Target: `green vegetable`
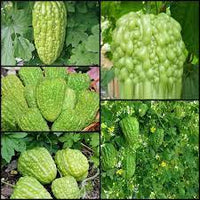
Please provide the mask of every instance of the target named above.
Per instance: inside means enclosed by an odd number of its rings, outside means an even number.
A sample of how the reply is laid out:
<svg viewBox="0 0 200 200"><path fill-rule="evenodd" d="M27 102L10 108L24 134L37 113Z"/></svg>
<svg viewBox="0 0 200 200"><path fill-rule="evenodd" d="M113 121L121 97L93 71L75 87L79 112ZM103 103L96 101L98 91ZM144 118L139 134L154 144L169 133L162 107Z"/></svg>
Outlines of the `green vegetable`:
<svg viewBox="0 0 200 200"><path fill-rule="evenodd" d="M57 199L79 199L80 197L80 191L77 183L75 178L71 176L64 176L66 177L59 178L54 180L51 185L52 191L54 195Z"/></svg>
<svg viewBox="0 0 200 200"><path fill-rule="evenodd" d="M152 133L150 137L150 142L151 144L154 148L155 149L159 148L162 144L164 140L164 130L162 129L157 129L156 132Z"/></svg>
<svg viewBox="0 0 200 200"><path fill-rule="evenodd" d="M2 110L1 115L2 113L1 120L2 130L9 131L18 130L18 128L17 121L20 116L28 109L28 106L25 99L22 95L19 90L16 90L16 88L11 88L10 90L3 94L2 98L2 102L1 107Z"/></svg>
<svg viewBox="0 0 200 200"><path fill-rule="evenodd" d="M141 104L139 107L139 116L141 117L145 116L146 112L147 112L148 108L147 104Z"/></svg>
<svg viewBox="0 0 200 200"><path fill-rule="evenodd" d="M85 85L91 85L82 82L80 80L87 80L79 77L88 77L88 75L81 74L77 75L78 79L74 78L75 76L70 73L68 74L65 67L58 68L54 67L44 67L43 69L35 67L22 67L18 73L20 79L15 75L9 75L2 78L2 105L1 103L2 114L1 123L3 131L16 131L20 130L27 131L49 131L50 129L54 131L80 131L95 121L95 119L99 106L99 94L91 91L84 86L80 91L79 85L82 83ZM73 83L79 87L77 91L68 86L67 79L73 75Z"/></svg>
<svg viewBox="0 0 200 200"><path fill-rule="evenodd" d="M45 77L50 78L66 78L67 74L66 73L66 68L64 67L43 67L45 73Z"/></svg>
<svg viewBox="0 0 200 200"><path fill-rule="evenodd" d="M89 165L88 162L87 157L80 151L76 149L64 149L56 152L55 159L55 161L59 170L63 176L67 176L70 175L74 177L77 181L80 181L86 178L88 174Z"/></svg>
<svg viewBox="0 0 200 200"><path fill-rule="evenodd" d="M114 168L117 163L117 151L114 146L110 143L106 143L104 144L103 144L101 149L102 157L102 168L104 171Z"/></svg>
<svg viewBox="0 0 200 200"><path fill-rule="evenodd" d="M52 126L52 131L78 131L83 129L87 126L94 121L97 112L99 107L99 97L97 93L85 90L85 91L78 92L77 99L78 97L77 102L75 108L76 109L69 108L71 109L65 109L55 121ZM66 102L64 105L66 106Z"/></svg>
<svg viewBox="0 0 200 200"><path fill-rule="evenodd" d="M13 199L52 199L51 195L49 193L43 186L43 185L34 178L29 176L24 176L26 177L21 177L16 184L14 188L14 191L10 198Z"/></svg>
<svg viewBox="0 0 200 200"><path fill-rule="evenodd" d="M23 96L24 91L24 87L19 78L15 75L7 75L7 76L2 78L1 82L2 86L1 85L2 89L2 95L3 95L8 92L10 92L11 89L12 91L14 96Z"/></svg>
<svg viewBox="0 0 200 200"><path fill-rule="evenodd" d="M90 79L89 75L85 73L71 73L69 77L68 78L68 86L72 89L78 91L85 90L89 88L91 80Z"/></svg>
<svg viewBox="0 0 200 200"><path fill-rule="evenodd" d="M49 131L49 128L46 122L37 108L31 108L26 111L19 117L18 118L18 122L17 120L18 126L19 126L21 130L26 131Z"/></svg>
<svg viewBox="0 0 200 200"><path fill-rule="evenodd" d="M19 76L22 81L24 84L26 86L32 84L30 85L35 85L40 81L43 79L43 73L40 67L21 67L21 69L19 71Z"/></svg>
<svg viewBox="0 0 200 200"><path fill-rule="evenodd" d="M119 122L121 123L119 123L126 140L126 142L131 146L129 147L136 148L138 147L139 139L139 124L138 120L134 117L129 117L129 116L124 118Z"/></svg>
<svg viewBox="0 0 200 200"><path fill-rule="evenodd" d="M62 109L63 102L65 93L65 90L66 84L64 79L56 78L54 79L45 79L37 86L36 91L37 104L44 118L51 122L55 121L55 120L59 115Z"/></svg>
<svg viewBox="0 0 200 200"><path fill-rule="evenodd" d="M57 171L55 163L47 149L46 149L43 147L35 147L35 148L28 150L22 153L21 154L18 160L18 171L24 176L31 176L35 178L43 184L47 184L52 182L56 177Z"/></svg>
<svg viewBox="0 0 200 200"><path fill-rule="evenodd" d="M125 179L127 179L127 180L133 177L134 173L135 173L136 165L136 153L132 148L126 147L125 146L123 161L123 165L122 163L125 172L124 177L125 175Z"/></svg>
<svg viewBox="0 0 200 200"><path fill-rule="evenodd" d="M36 95L35 93L36 87L35 85L29 85L31 84L25 86L24 95L28 105L30 108L37 108Z"/></svg>
<svg viewBox="0 0 200 200"><path fill-rule="evenodd" d="M144 14L140 12L131 12L126 14L117 20L115 29L113 33L111 48L113 55L113 62L115 69L115 74L119 81L120 93L120 98L147 99L162 99L181 98L182 84L183 66L187 55L186 49L181 37L181 27L179 23L167 14L161 13L157 15L149 14Z"/></svg>
<svg viewBox="0 0 200 200"><path fill-rule="evenodd" d="M32 21L34 33L34 38L35 44L38 54L40 58L43 63L49 65L53 63L60 55L61 51L62 51L65 38L66 27L67 23L67 12L65 7L65 3L62 1L36 1L33 8L32 17L33 15Z"/></svg>
<svg viewBox="0 0 200 200"><path fill-rule="evenodd" d="M85 123L84 127L85 127L91 123L92 122L93 122L96 116L99 106L99 97L98 93L89 91L90 90L86 90L78 93L78 98L76 106L76 113L81 113L82 119L83 119Z"/></svg>
<svg viewBox="0 0 200 200"><path fill-rule="evenodd" d="M65 93L65 95L63 105L63 110L72 109L74 109L76 105L76 101L77 97L76 96L76 92L72 89L68 87L67 86Z"/></svg>

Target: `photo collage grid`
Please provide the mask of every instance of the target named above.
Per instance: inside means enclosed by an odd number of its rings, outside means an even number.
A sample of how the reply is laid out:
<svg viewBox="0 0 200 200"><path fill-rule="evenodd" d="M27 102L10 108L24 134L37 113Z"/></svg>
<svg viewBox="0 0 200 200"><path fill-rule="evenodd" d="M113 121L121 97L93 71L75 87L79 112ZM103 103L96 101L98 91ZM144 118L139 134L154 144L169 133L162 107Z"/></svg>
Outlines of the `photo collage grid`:
<svg viewBox="0 0 200 200"><path fill-rule="evenodd" d="M1 199L199 199L199 13L199 1L184 2L174 1L1 1Z"/></svg>

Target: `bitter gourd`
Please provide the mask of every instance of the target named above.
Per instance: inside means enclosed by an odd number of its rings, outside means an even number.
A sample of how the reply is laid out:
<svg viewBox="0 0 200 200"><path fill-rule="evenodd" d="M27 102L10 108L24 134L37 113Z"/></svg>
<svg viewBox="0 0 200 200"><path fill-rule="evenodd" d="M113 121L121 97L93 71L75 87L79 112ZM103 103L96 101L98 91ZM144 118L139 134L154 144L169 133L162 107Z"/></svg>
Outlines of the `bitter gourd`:
<svg viewBox="0 0 200 200"><path fill-rule="evenodd" d="M182 85L183 65L187 55L187 51L181 37L181 27L179 23L171 17L164 13L161 13L157 15L149 14L144 14L141 12L129 12L117 20L115 29L113 32L111 48L113 55L113 62L115 70L115 74L119 81L120 93L121 98L148 99L181 98Z"/></svg>
<svg viewBox="0 0 200 200"><path fill-rule="evenodd" d="M138 147L139 139L139 124L138 120L134 117L128 117L130 116L123 118L119 123L126 140L126 141L132 148L136 148Z"/></svg>
<svg viewBox="0 0 200 200"><path fill-rule="evenodd" d="M65 93L65 95L63 105L63 110L72 109L74 109L76 105L77 98L76 97L76 92L72 89L68 87L67 86Z"/></svg>
<svg viewBox="0 0 200 200"><path fill-rule="evenodd" d="M87 157L80 151L76 149L71 149L67 148L69 149L65 149L57 151L55 157L55 161L57 165L58 168L63 176L71 175L72 176L78 181L80 181L86 178L88 174L89 165L88 162Z"/></svg>
<svg viewBox="0 0 200 200"><path fill-rule="evenodd" d="M22 67L19 71L18 76L14 75L9 75L2 79L2 118L1 120L2 130L7 131L16 131L20 130L29 131L49 131L49 129L52 124L47 122L53 122L52 131L78 131L82 130L93 122L99 107L99 97L98 93L90 91L88 88L90 79L88 75L80 74L77 76L67 73L66 68L46 67L41 68L33 67L28 68ZM77 86L80 87L75 90L69 87L68 79L71 75L74 77L70 81L75 88L76 83L74 82L78 81ZM19 76L22 80L22 81L17 77Z"/></svg>
<svg viewBox="0 0 200 200"><path fill-rule="evenodd" d="M159 128L153 133L151 133L149 140L150 138L150 143L154 149L155 149L159 148L162 144L164 140L164 130Z"/></svg>
<svg viewBox="0 0 200 200"><path fill-rule="evenodd" d="M7 76L2 78L1 82L2 86L1 85L2 90L0 91L2 91L2 95L3 95L8 92L13 93L13 97L16 96L23 96L24 92L24 87L22 83L19 78L15 75L9 74L11 75L7 75Z"/></svg>
<svg viewBox="0 0 200 200"><path fill-rule="evenodd" d="M43 63L49 65L53 63L60 55L61 51L62 51L65 38L66 27L67 21L67 12L65 7L65 3L62 1L36 1L34 5L33 11L32 14L32 21L34 33L34 40L37 51L39 57Z"/></svg>
<svg viewBox="0 0 200 200"><path fill-rule="evenodd" d="M66 109L68 110L64 110L60 115L54 122L51 129L53 131L79 131L83 129L85 123L83 118L82 120L81 113L76 113L75 109Z"/></svg>
<svg viewBox="0 0 200 200"><path fill-rule="evenodd" d="M47 184L50 183L56 178L57 172L56 166L53 159L48 151L48 150L43 147L35 147L35 148L22 152L18 160L18 171L24 176L31 176L35 178L43 184Z"/></svg>
<svg viewBox="0 0 200 200"><path fill-rule="evenodd" d="M64 177L56 179L52 182L51 188L54 195L57 199L79 199L80 197L80 191L77 183L75 178L69 175Z"/></svg>
<svg viewBox="0 0 200 200"><path fill-rule="evenodd" d="M26 86L30 84L32 85L36 85L37 83L43 79L43 73L40 67L21 67L21 69L19 71L19 76L22 81L24 84Z"/></svg>
<svg viewBox="0 0 200 200"><path fill-rule="evenodd" d="M59 116L60 112L61 112L65 94L66 83L65 80L60 78L52 79L45 78L44 80L37 85L36 90L36 94L37 104L44 118L51 122L52 122Z"/></svg>
<svg viewBox="0 0 200 200"><path fill-rule="evenodd" d="M24 97L16 92L18 92L19 91L14 88L8 90L2 97L2 101L1 108L2 110L1 115L2 113L1 121L2 129L6 131L11 130L9 131L18 130L17 120L28 109L28 106ZM16 95L13 95L14 94Z"/></svg>
<svg viewBox="0 0 200 200"><path fill-rule="evenodd" d="M148 109L148 105L143 103L139 106L139 116L142 117L145 115Z"/></svg>
<svg viewBox="0 0 200 200"><path fill-rule="evenodd" d="M95 92L90 91L86 90L84 91L80 91L77 96L78 96L78 98L75 110L76 110L77 113L81 113L82 118L84 121L86 126L92 122L93 121L94 121L96 115L99 107L99 95Z"/></svg>
<svg viewBox="0 0 200 200"><path fill-rule="evenodd" d="M26 131L49 131L49 128L46 122L42 116L40 112L37 108L29 108L28 110L23 113L19 118L18 116L18 122L17 120L18 126L19 126L21 130Z"/></svg>
<svg viewBox="0 0 200 200"><path fill-rule="evenodd" d="M66 68L64 67L43 67L45 75L45 77L50 78L61 78L65 79L67 77Z"/></svg>
<svg viewBox="0 0 200 200"><path fill-rule="evenodd" d="M117 151L113 145L114 144L108 143L104 143L106 144L103 144L101 148L102 156L102 168L104 171L114 168L117 163Z"/></svg>
<svg viewBox="0 0 200 200"><path fill-rule="evenodd" d="M85 73L71 73L69 77L68 75L68 87L69 87L74 90L79 91L88 89L90 85L91 80L90 79L89 75Z"/></svg>
<svg viewBox="0 0 200 200"><path fill-rule="evenodd" d="M51 195L50 194L38 180L33 177L29 176L24 176L26 177L21 177L16 184L14 188L13 194L11 195L10 199L52 199Z"/></svg>
<svg viewBox="0 0 200 200"><path fill-rule="evenodd" d="M127 180L133 177L134 173L135 173L136 165L136 153L133 149L129 147L125 147L124 152L124 154L122 164L123 168L125 173L124 174L125 179L127 179Z"/></svg>
<svg viewBox="0 0 200 200"><path fill-rule="evenodd" d="M28 105L30 108L37 108L36 96L35 92L36 88L36 85L29 85L31 84L25 86L24 95Z"/></svg>

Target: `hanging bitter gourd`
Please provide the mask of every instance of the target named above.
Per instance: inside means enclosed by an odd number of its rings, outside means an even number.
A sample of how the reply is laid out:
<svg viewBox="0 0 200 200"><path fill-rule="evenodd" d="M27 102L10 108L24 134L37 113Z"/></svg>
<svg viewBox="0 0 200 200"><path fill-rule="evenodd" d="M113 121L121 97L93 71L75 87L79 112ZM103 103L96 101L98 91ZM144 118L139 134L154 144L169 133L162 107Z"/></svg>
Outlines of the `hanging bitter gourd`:
<svg viewBox="0 0 200 200"><path fill-rule="evenodd" d="M126 180L127 178L127 180L133 177L134 173L135 173L136 165L136 150L135 152L132 148L128 147L125 147L124 152L123 161L122 163L124 171L124 176Z"/></svg>
<svg viewBox="0 0 200 200"><path fill-rule="evenodd" d="M139 124L138 120L134 117L126 116L128 117L123 118L119 123L120 126L125 138L127 143L131 148L136 149L138 147L139 141Z"/></svg>
<svg viewBox="0 0 200 200"><path fill-rule="evenodd" d="M182 90L182 83L183 65L187 55L187 51L181 36L181 27L179 23L171 17L164 13L161 13L157 15L149 14L144 14L141 12L131 12L126 14L117 20L115 29L113 33L111 48L113 55L113 62L115 69L115 74L119 82L120 92L121 98L148 99L161 99L180 98Z"/></svg>
<svg viewBox="0 0 200 200"><path fill-rule="evenodd" d="M66 27L67 21L67 13L65 5L66 4L62 1L36 1L34 5L32 22L34 31L34 38L35 44L39 57L43 63L49 65L53 63L60 55L61 51L62 51L65 38Z"/></svg>
<svg viewBox="0 0 200 200"><path fill-rule="evenodd" d="M108 143L104 143L106 144L103 144L101 149L102 153L102 168L104 171L114 168L117 163L117 151L113 145L114 144Z"/></svg>

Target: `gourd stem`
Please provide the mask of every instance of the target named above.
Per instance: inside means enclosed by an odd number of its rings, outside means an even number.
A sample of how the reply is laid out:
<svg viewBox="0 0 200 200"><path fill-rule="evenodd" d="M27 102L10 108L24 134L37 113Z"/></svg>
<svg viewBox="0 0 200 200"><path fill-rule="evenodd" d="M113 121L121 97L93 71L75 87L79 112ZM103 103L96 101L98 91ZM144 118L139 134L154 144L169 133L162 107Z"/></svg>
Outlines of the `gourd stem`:
<svg viewBox="0 0 200 200"><path fill-rule="evenodd" d="M9 186L14 188L14 185L13 185L2 180L1 181L1 182Z"/></svg>

